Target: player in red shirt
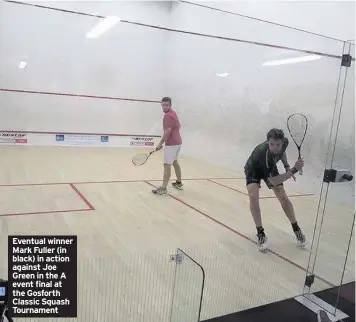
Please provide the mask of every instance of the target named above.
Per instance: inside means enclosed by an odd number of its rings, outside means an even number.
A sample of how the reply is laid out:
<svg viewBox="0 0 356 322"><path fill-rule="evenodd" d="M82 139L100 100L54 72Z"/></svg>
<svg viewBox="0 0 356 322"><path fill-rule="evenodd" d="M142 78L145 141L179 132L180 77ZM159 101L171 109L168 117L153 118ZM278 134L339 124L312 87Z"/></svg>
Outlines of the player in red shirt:
<svg viewBox="0 0 356 322"><path fill-rule="evenodd" d="M183 185L181 181L181 170L180 166L178 162L178 156L181 148L182 140L180 134L180 123L178 117L176 113L172 108L171 98L167 97L164 97L161 102L162 109L164 113L163 123L163 127L164 133L159 143L156 148L156 151L160 150L165 142L164 157L164 171L163 182L162 186L151 191L155 194L163 195L167 195L167 186L170 179L171 173L171 165L173 164L177 179L176 182L172 183L173 187L179 189L183 189Z"/></svg>

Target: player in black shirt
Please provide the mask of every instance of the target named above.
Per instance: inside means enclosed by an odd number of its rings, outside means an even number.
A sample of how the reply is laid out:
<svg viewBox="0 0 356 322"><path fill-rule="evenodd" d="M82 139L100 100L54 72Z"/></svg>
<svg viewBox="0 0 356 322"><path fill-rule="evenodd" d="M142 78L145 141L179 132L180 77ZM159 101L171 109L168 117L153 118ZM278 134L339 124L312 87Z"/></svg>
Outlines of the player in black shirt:
<svg viewBox="0 0 356 322"><path fill-rule="evenodd" d="M273 190L291 224L299 245L305 247L306 239L297 222L294 211L293 206L286 193L283 186L283 182L291 178L295 179L294 174L298 172L304 165L304 161L299 158L291 170L287 160L286 151L289 141L284 135L283 131L278 129L271 129L267 135L267 141L257 146L253 151L246 163L245 168L246 182L250 203L250 209L257 229L258 245L261 251L267 248L266 244L267 240L262 224L261 215L259 204L259 190L262 179L269 188ZM279 174L276 163L281 160L286 170L285 174Z"/></svg>

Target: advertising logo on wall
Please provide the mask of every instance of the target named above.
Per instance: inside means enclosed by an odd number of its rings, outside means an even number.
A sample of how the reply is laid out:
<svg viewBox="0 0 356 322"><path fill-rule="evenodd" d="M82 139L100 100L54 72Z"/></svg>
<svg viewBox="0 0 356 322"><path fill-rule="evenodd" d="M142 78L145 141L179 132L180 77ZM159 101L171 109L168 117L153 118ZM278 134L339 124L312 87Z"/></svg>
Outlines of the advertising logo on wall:
<svg viewBox="0 0 356 322"><path fill-rule="evenodd" d="M26 144L27 142L27 135L26 133L14 132L16 133L4 132L0 132L0 144L2 143L21 144Z"/></svg>
<svg viewBox="0 0 356 322"><path fill-rule="evenodd" d="M64 135L56 135L56 141L60 142L58 141L64 141Z"/></svg>
<svg viewBox="0 0 356 322"><path fill-rule="evenodd" d="M109 136L101 135L90 135L70 134L56 134L56 138L55 136L57 142L61 142L69 144L78 145L94 145L104 143L108 143L109 141Z"/></svg>
<svg viewBox="0 0 356 322"><path fill-rule="evenodd" d="M152 137L131 137L130 146L154 146L154 138Z"/></svg>

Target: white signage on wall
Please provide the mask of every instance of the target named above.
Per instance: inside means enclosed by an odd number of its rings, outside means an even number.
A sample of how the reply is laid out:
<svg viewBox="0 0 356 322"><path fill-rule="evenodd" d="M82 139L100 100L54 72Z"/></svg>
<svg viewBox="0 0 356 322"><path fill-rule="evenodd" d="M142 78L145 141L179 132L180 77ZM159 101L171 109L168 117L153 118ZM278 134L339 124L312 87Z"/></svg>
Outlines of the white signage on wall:
<svg viewBox="0 0 356 322"><path fill-rule="evenodd" d="M27 142L27 135L26 133L16 132L0 132L0 145L1 143L10 144L26 144Z"/></svg>
<svg viewBox="0 0 356 322"><path fill-rule="evenodd" d="M65 144L74 145L96 145L107 144L109 141L109 136L107 135L90 135L70 134L56 134L55 139L56 137L56 142Z"/></svg>
<svg viewBox="0 0 356 322"><path fill-rule="evenodd" d="M131 137L130 144L130 146L154 146L154 137L142 137L138 136L136 137Z"/></svg>

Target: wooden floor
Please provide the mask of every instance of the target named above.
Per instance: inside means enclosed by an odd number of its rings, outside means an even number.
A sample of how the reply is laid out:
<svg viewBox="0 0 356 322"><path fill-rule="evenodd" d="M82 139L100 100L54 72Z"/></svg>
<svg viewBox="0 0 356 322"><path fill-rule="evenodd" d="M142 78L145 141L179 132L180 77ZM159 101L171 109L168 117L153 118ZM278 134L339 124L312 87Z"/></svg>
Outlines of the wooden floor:
<svg viewBox="0 0 356 322"><path fill-rule="evenodd" d="M56 147L0 147L0 252L5 260L0 262L0 276L7 274L7 234L78 234L78 321L168 322L196 322L202 278L201 269L186 256L178 266L169 257L180 248L203 266L206 275L202 319L207 319L302 294L310 248L303 250L296 247L295 239L289 223L278 202L264 186L261 191L261 206L264 225L269 238L270 252L262 255L255 246L255 228L250 214L243 173L238 173L187 157L181 158L185 189L181 191L170 189L170 196L151 195L151 189L160 184L162 172L162 153L157 153L143 167L134 167L130 159L139 150L131 149ZM340 284L352 222L353 206L333 200L326 208L315 271L317 275L312 291L316 291ZM288 182L284 185L293 202L300 225L310 240L313 234L319 196L298 187L298 183ZM354 281L354 241L352 243L343 283Z"/></svg>

